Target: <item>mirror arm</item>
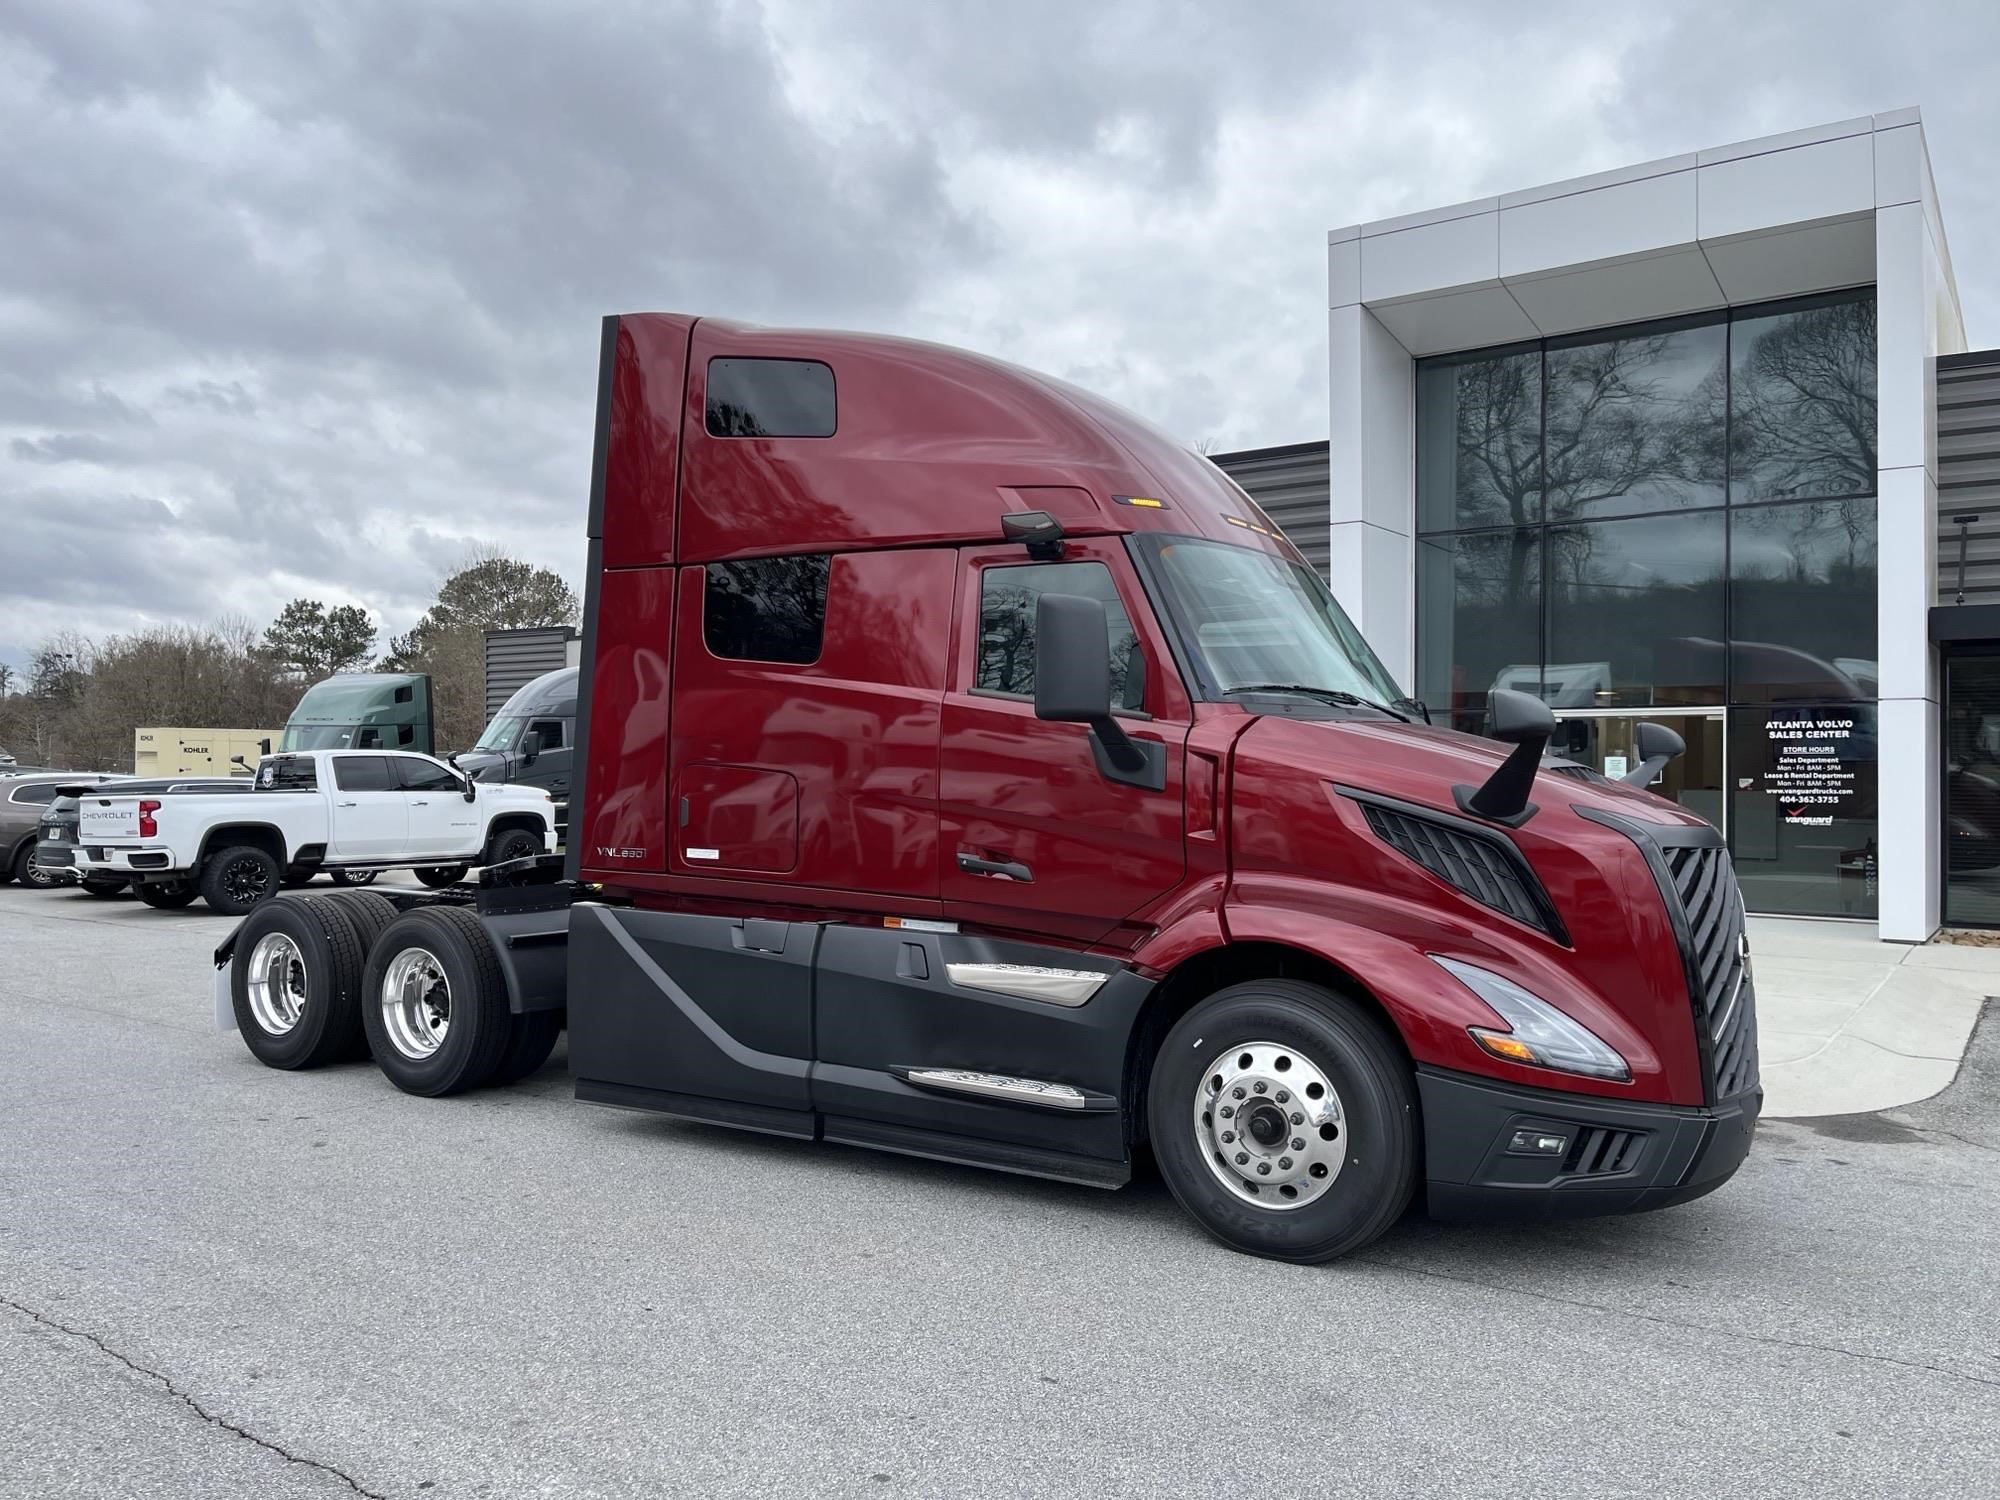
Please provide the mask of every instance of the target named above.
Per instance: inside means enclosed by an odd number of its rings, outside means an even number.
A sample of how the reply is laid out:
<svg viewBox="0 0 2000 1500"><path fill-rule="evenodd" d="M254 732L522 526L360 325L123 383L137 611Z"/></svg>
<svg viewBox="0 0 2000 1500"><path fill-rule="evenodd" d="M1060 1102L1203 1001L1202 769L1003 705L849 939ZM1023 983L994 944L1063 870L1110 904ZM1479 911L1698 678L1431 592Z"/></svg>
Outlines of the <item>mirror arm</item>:
<svg viewBox="0 0 2000 1500"><path fill-rule="evenodd" d="M1453 787L1454 799L1462 811L1510 826L1521 826L1539 810L1529 799L1547 741L1547 737L1537 737L1517 743L1506 758L1477 789L1461 785Z"/></svg>
<svg viewBox="0 0 2000 1500"><path fill-rule="evenodd" d="M1107 755L1113 764L1128 772L1136 772L1145 769L1148 763L1147 755L1112 716L1090 720L1090 729L1104 746Z"/></svg>

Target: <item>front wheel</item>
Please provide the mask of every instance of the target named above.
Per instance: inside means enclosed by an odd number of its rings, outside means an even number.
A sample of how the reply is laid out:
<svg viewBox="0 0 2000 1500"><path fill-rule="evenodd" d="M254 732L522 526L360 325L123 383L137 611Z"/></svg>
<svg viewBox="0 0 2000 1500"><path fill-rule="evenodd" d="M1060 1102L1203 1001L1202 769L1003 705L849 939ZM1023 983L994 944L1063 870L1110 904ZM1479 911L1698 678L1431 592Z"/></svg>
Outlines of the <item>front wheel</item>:
<svg viewBox="0 0 2000 1500"><path fill-rule="evenodd" d="M538 835L516 827L493 836L482 864L487 865L503 864L513 860L535 856L544 852L544 840Z"/></svg>
<svg viewBox="0 0 2000 1500"><path fill-rule="evenodd" d="M412 872L420 883L429 888L439 889L451 886L463 878L469 868L465 863L449 865L416 868Z"/></svg>
<svg viewBox="0 0 2000 1500"><path fill-rule="evenodd" d="M1419 1154L1418 1124L1410 1068L1384 1027L1355 1001L1322 987L1292 980L1259 980L1228 987L1199 1004L1174 1026L1163 1043L1149 1082L1147 1113L1152 1146L1163 1176L1180 1205L1215 1239L1248 1253L1299 1263L1328 1261L1368 1245L1401 1216L1415 1188Z"/></svg>

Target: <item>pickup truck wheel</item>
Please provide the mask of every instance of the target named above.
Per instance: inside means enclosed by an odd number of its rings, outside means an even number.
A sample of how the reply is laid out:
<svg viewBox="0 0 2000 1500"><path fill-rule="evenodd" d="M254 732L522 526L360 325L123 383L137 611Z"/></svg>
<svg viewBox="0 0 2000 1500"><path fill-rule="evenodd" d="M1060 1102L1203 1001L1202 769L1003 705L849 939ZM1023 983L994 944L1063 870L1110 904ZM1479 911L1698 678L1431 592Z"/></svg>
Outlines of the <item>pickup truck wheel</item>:
<svg viewBox="0 0 2000 1500"><path fill-rule="evenodd" d="M230 980L232 1004L239 1030L249 1051L268 1066L289 1071L310 1068L357 1056L359 981L363 965L360 939L348 915L330 900L302 897L271 902L253 911L237 931Z"/></svg>
<svg viewBox="0 0 2000 1500"><path fill-rule="evenodd" d="M545 852L541 837L519 828L504 831L494 836L481 863L485 865L501 864L512 860L534 856Z"/></svg>
<svg viewBox="0 0 2000 1500"><path fill-rule="evenodd" d="M455 884L467 873L469 866L463 863L451 865L415 868L412 872L417 880L427 888L438 889Z"/></svg>
<svg viewBox="0 0 2000 1500"><path fill-rule="evenodd" d="M277 861L265 850L251 846L231 846L208 856L198 882L200 894L210 908L227 915L243 916L278 892L281 884L281 872Z"/></svg>
<svg viewBox="0 0 2000 1500"><path fill-rule="evenodd" d="M199 893L191 884L181 881L142 882L136 886L135 893L141 902L156 909L178 909L191 905Z"/></svg>
<svg viewBox="0 0 2000 1500"><path fill-rule="evenodd" d="M1199 1004L1174 1026L1163 1043L1148 1086L1149 1133L1163 1177L1179 1203L1210 1235L1234 1249L1281 1260L1312 1264L1337 1258L1371 1243L1401 1215L1414 1192L1418 1162L1418 1127L1410 1067L1376 1019L1352 1000L1319 986L1289 980L1257 980L1229 987Z"/></svg>
<svg viewBox="0 0 2000 1500"><path fill-rule="evenodd" d="M438 1098L483 1086L495 1078L514 1035L503 976L491 941L473 912L458 907L430 906L406 912L389 925L373 945L365 968L363 1018L372 1054L388 1080L407 1093Z"/></svg>
<svg viewBox="0 0 2000 1500"><path fill-rule="evenodd" d="M43 870L35 860L40 842L30 837L15 853L12 877L27 887L37 889L52 889L62 882L63 877L56 872Z"/></svg>
<svg viewBox="0 0 2000 1500"><path fill-rule="evenodd" d="M372 884L376 879L379 872L371 870L359 870L353 871L336 869L330 874L334 885L345 887L358 887Z"/></svg>
<svg viewBox="0 0 2000 1500"><path fill-rule="evenodd" d="M125 879L117 877L88 877L78 882L80 889L87 895L101 899L107 899L121 895L127 888L128 883Z"/></svg>

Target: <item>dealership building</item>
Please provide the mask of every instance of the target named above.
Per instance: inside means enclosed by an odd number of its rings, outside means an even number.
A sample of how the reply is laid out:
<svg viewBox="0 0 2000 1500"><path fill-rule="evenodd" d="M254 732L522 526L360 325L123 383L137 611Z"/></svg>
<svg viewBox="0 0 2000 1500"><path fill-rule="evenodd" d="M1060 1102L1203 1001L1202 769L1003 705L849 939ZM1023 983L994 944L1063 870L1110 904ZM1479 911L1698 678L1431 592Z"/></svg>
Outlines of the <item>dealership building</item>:
<svg viewBox="0 0 2000 1500"><path fill-rule="evenodd" d="M1907 108L1332 231L1329 236L1331 440L1216 457L1317 564L1386 663L1440 721L1478 731L1491 688L1533 691L1556 710L1560 751L1614 775L1635 764L1633 730L1644 719L1670 724L1688 745L1660 788L1725 830L1752 911L1874 920L1883 938L1921 942L1940 926L2000 925L2000 353L1969 353L1919 111Z"/></svg>

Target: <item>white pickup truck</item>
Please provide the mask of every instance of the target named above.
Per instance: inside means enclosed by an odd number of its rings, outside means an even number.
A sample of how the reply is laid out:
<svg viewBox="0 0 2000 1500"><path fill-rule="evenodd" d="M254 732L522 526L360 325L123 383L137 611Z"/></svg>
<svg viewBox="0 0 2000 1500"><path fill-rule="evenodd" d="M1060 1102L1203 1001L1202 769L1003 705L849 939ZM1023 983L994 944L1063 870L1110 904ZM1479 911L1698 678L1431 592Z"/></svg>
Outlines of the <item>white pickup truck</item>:
<svg viewBox="0 0 2000 1500"><path fill-rule="evenodd" d="M254 781L239 790L164 792L146 796L86 795L80 799L75 867L80 873L128 876L141 900L155 907L184 907L199 895L216 911L240 916L282 888L323 870L350 877L391 869L412 868L426 885L450 885L473 864L489 865L554 851L553 804L543 788L476 782L431 756L407 752L318 751L268 756L260 761Z"/></svg>

